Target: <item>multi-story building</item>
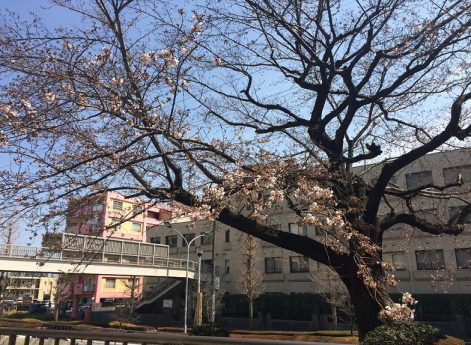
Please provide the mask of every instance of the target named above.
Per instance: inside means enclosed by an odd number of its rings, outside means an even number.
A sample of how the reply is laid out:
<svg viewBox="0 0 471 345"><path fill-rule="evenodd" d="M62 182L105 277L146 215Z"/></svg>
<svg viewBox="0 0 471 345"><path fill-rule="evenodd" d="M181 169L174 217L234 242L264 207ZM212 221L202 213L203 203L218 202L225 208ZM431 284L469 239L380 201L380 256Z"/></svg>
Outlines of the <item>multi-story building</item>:
<svg viewBox="0 0 471 345"><path fill-rule="evenodd" d="M396 276L399 281L399 291L407 291L417 294L471 294L471 216L464 218L465 231L458 236L446 235L434 236L405 225L395 227L385 232L384 236L383 257L385 261L392 262L396 268ZM393 182L399 188L408 190L430 183L440 186L456 181L459 175L464 185L450 189L457 198L419 197L414 203L415 211L433 222L448 222L471 198L471 150L457 150L430 154L415 162L398 173ZM220 277L221 284L227 294L240 294L237 282L240 272L242 256L238 241L241 232L217 222L199 221L173 223L172 227L181 232L188 240L214 228L214 234L205 236L197 241L195 248L190 248L190 260L196 260L196 246L202 246L202 271L211 271L214 263L216 276ZM258 269L263 272L265 292L300 293L310 293L319 292L315 281L325 277L319 273L323 270L318 263L291 251L278 247L262 241L259 256ZM314 227L297 225L297 216L286 208L282 208L268 218L269 223L282 230L322 240L324 233ZM176 232L165 226L161 226L147 231L148 241L170 245L170 253L174 256L185 257L187 249L185 242ZM381 164L355 167L356 174L361 175L366 183L373 183L378 175ZM402 201L391 197L389 202L398 210L408 211ZM387 210L388 205L383 205L383 213ZM391 292L398 292L395 287Z"/></svg>
<svg viewBox="0 0 471 345"><path fill-rule="evenodd" d="M14 272L9 274L5 280L7 283L3 295L3 299L12 300L18 300L29 299L33 300L54 302L56 285L57 283L57 277L52 275L44 274L22 273L16 273Z"/></svg>
<svg viewBox="0 0 471 345"><path fill-rule="evenodd" d="M459 221L464 225L464 230L459 236L449 235L432 235L406 225L398 225L384 233L383 260L393 263L396 268L395 274L399 281L399 290L404 291L410 291L417 294L432 293L467 294L471 293L471 214ZM431 223L440 224L445 224L454 219L466 205L471 202L471 150L457 150L430 154L404 168L394 178L392 182L397 187L403 190L411 190L420 186L433 185L440 187L455 184L461 179L463 185L449 188L445 191L455 197L440 197L436 189L430 189L422 196L415 197L412 205L407 205L400 199L393 197L388 197L388 201L397 211L406 213L411 212L407 207L412 207L413 212ZM364 180L368 183L374 182L381 166L365 166L357 169L358 173L364 173ZM380 213L386 213L389 206L383 203Z"/></svg>
<svg viewBox="0 0 471 345"><path fill-rule="evenodd" d="M108 192L97 197L77 200L70 205L65 232L87 235L92 235L105 238L115 238L140 242L146 242L147 232L152 228L158 225L163 221L171 218L171 212L169 208L162 205L152 206L144 203L136 198L127 198L115 192ZM77 317L79 305L97 303L108 303L117 300L129 298L132 292L137 297L142 291L143 281L142 277L122 277L103 275L94 276L90 275L78 275L75 279L72 290L73 311L72 316ZM132 279L138 280L134 284Z"/></svg>

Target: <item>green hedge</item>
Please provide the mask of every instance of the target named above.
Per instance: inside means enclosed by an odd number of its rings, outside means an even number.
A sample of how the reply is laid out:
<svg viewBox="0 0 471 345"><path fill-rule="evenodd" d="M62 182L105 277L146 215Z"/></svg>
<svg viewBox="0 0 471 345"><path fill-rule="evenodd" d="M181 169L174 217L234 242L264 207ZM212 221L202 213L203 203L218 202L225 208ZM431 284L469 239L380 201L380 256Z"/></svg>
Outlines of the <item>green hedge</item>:
<svg viewBox="0 0 471 345"><path fill-rule="evenodd" d="M221 327L221 326L214 324L204 324L197 326L193 326L189 331L190 336L191 335L200 336L206 336L225 337L229 337L229 331L226 329Z"/></svg>
<svg viewBox="0 0 471 345"><path fill-rule="evenodd" d="M398 322L381 326L368 333L362 343L364 345L432 345L435 341L444 337L438 330L428 325L417 322Z"/></svg>

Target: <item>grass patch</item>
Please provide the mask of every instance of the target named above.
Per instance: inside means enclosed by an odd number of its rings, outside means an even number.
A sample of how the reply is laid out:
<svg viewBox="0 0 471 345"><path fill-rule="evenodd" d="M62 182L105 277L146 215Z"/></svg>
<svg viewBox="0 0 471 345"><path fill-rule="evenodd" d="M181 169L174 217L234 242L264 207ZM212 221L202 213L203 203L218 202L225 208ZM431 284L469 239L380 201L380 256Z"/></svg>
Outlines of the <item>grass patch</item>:
<svg viewBox="0 0 471 345"><path fill-rule="evenodd" d="M463 345L466 343L462 340L454 337L448 336L447 335L445 339L441 339L434 343L436 344L433 345Z"/></svg>
<svg viewBox="0 0 471 345"><path fill-rule="evenodd" d="M4 312L3 317L8 319L25 320L32 320L49 321L53 320L53 316L49 314L32 314L28 312L8 312L10 313L5 313Z"/></svg>
<svg viewBox="0 0 471 345"><path fill-rule="evenodd" d="M30 314L26 312L19 312L17 313L12 313L3 318L0 319L0 326L13 327L17 325L23 327L29 327L46 326L52 329L74 329L78 330L95 329L118 329L134 331L155 331L155 327L141 325L137 325L129 323L121 323L117 321L103 322L85 322L82 320L69 320L53 321L53 319L50 315L38 314Z"/></svg>

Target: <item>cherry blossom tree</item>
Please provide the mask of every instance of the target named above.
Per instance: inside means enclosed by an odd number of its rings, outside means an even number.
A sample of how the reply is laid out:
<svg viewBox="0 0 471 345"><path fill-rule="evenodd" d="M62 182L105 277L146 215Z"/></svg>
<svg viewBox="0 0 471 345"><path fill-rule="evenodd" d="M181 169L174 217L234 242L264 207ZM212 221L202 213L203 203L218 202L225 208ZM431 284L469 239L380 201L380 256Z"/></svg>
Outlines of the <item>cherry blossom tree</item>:
<svg viewBox="0 0 471 345"><path fill-rule="evenodd" d="M82 17L81 27L49 29L39 18L22 18L2 10L0 30L0 157L13 163L0 171L0 207L31 215L30 229L39 223L50 232L63 229L63 213L71 200L115 190L129 197L140 197L151 203L174 200L176 213L181 212L196 219L215 219L247 234L301 254L332 268L344 283L354 304L361 338L384 318L408 316L409 296L399 306L392 303L385 288L395 282L391 267L380 260L383 234L396 224L407 224L432 234L458 234L463 230L458 221L440 224L424 220L414 211L415 197L451 198L460 196L448 193L449 188L459 186L461 181L446 185L425 184L405 191L393 183L394 174L431 151L466 141L471 131L467 103L471 97L469 85L470 1L370 0L347 2L332 0L285 1L273 0L224 1L206 6L196 3L184 10L172 3L145 0L91 0L81 5L65 0L53 0L54 5L65 7ZM326 232L322 241L268 226L271 215L285 208L297 214L299 225L315 225ZM374 182L365 180L354 166L382 161ZM390 205L385 215L379 216L380 205ZM471 210L470 205L462 210L458 220Z"/></svg>

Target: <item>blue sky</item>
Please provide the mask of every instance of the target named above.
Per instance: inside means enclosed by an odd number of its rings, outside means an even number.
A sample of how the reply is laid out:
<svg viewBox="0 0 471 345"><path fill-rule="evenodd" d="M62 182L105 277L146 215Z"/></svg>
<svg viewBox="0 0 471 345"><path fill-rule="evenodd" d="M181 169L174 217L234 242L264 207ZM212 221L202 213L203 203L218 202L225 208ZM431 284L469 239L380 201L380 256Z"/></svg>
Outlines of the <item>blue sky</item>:
<svg viewBox="0 0 471 345"><path fill-rule="evenodd" d="M0 0L0 13L4 14L6 9L14 12L22 19L26 20L31 17L33 13L41 18L44 24L51 28L57 27L63 25L80 25L80 17L65 9L56 6L52 6L49 1L45 0ZM20 236L14 243L23 244L30 243L29 237L31 236L31 232L25 230L26 226L22 221L17 225L20 229ZM0 156L0 169L8 169L12 164L8 156ZM39 236L32 241L33 245L40 245L41 239Z"/></svg>
<svg viewBox="0 0 471 345"><path fill-rule="evenodd" d="M71 13L67 10L56 6L52 6L49 1L45 0L0 0L0 12L3 12L3 9L7 9L13 11L23 18L29 17L32 12L43 19L45 24L51 27L55 27L60 25L73 23L74 22L78 23L80 18L78 16Z"/></svg>

